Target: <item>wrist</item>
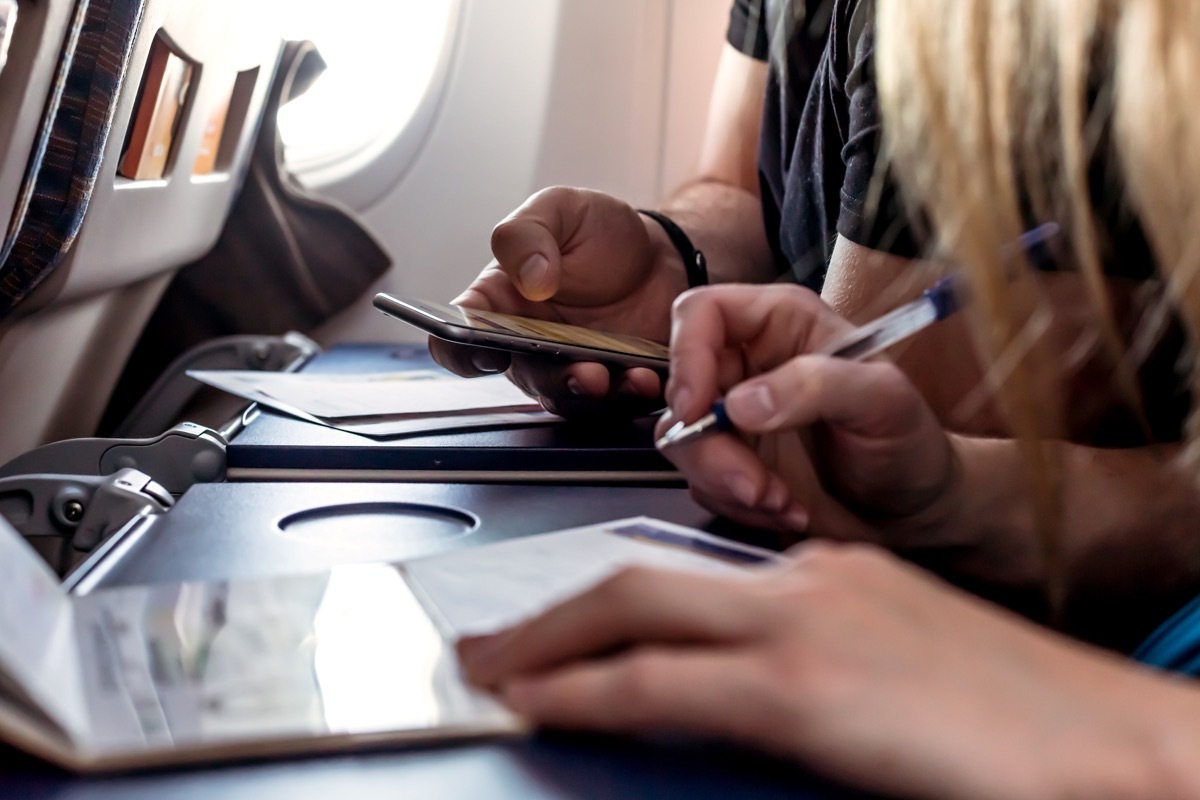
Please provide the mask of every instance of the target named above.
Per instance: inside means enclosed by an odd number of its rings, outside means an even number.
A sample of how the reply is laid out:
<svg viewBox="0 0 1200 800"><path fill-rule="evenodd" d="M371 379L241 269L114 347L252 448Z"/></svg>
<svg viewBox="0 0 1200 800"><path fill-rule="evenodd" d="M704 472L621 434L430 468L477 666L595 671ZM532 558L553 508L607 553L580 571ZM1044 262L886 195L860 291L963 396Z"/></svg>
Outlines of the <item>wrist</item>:
<svg viewBox="0 0 1200 800"><path fill-rule="evenodd" d="M672 305L677 297L688 290L686 274L682 260L659 224L641 214L634 214L644 227L647 245L644 277L636 293L641 299L638 305L638 314L648 322L653 319L662 329L641 334L653 340L669 345L672 313Z"/></svg>
<svg viewBox="0 0 1200 800"><path fill-rule="evenodd" d="M1093 714L1100 714L1081 726L1077 735L1060 737L1063 750L1047 763L1054 765L1046 797L1095 797L1200 798L1200 771L1195 754L1200 746L1200 704L1195 687L1123 662L1103 665L1104 675L1075 674L1072 679L1090 685Z"/></svg>
<svg viewBox="0 0 1200 800"><path fill-rule="evenodd" d="M637 212L643 223L654 247L656 263L663 264L674 275L683 274L683 291L709 283L706 258L703 253L697 249L688 233L670 217L658 211L639 209Z"/></svg>
<svg viewBox="0 0 1200 800"><path fill-rule="evenodd" d="M914 547L936 558L939 572L949 572L964 578L1017 590L1035 589L1042 586L1044 575L1041 550L1037 545L1036 520L1025 482L1025 463L1012 440L980 438L947 433L953 472L945 490L917 521L919 527L911 534Z"/></svg>

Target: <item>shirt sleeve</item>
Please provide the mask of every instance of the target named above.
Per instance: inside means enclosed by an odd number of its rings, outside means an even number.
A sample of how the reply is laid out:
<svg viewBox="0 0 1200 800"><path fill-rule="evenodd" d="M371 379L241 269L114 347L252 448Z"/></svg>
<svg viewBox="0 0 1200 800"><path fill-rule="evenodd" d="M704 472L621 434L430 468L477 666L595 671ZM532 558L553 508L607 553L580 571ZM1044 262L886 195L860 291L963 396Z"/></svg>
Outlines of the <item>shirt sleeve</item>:
<svg viewBox="0 0 1200 800"><path fill-rule="evenodd" d="M735 0L731 9L727 37L728 43L742 53L760 61L766 61L769 53L765 0Z"/></svg>
<svg viewBox="0 0 1200 800"><path fill-rule="evenodd" d="M902 257L915 258L922 254L923 228L921 221L907 212L892 174L881 159L882 136L881 115L874 73L874 26L869 3L859 4L860 11L866 9L868 13L856 14L850 25L845 78L843 89L847 95L848 125L841 153L844 171L837 230L843 237L860 245Z"/></svg>

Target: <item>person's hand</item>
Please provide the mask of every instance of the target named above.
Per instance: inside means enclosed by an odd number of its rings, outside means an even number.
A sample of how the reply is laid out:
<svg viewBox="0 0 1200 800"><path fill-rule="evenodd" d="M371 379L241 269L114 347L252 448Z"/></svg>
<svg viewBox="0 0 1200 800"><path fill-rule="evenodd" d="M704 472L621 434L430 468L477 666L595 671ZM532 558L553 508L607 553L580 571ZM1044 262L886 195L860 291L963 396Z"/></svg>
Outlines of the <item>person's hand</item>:
<svg viewBox="0 0 1200 800"><path fill-rule="evenodd" d="M799 547L791 563L743 580L632 568L530 621L496 635L459 641L459 657L471 682L495 690L514 711L540 726L615 733L671 733L730 741L798 761L827 776L869 790L920 798L1152 797L1171 777L1161 743L1169 737L1169 714L1193 714L1196 692L1130 669L1111 655L1061 638L956 589L872 546L814 542ZM1186 763L1187 747L1171 738Z"/></svg>
<svg viewBox="0 0 1200 800"><path fill-rule="evenodd" d="M895 547L928 545L929 531L943 527L954 508L955 491L960 485L961 465L952 443L916 389L896 366L884 360L860 363L813 354L852 330L852 326L825 305L815 293L796 286L775 285L767 287L727 286L698 289L683 295L674 306L670 378L666 393L671 408L659 425L660 433L679 420L691 423L706 414L715 400L724 395L727 413L738 432L717 434L664 451L687 478L694 497L711 510L743 523L795 535L810 532L834 538L874 541Z"/></svg>
<svg viewBox="0 0 1200 800"><path fill-rule="evenodd" d="M681 259L654 222L641 217L630 205L598 192L556 186L537 193L496 227L491 238L495 259L454 303L462 306L548 320L607 331L635 335L665 343L669 334L669 308L675 297L688 287ZM460 375L470 377L507 371L514 382L553 411L569 415L604 409L611 413L644 413L661 406L662 382L652 369L611 370L597 363L567 363L454 344L431 337L430 351L439 364Z"/></svg>

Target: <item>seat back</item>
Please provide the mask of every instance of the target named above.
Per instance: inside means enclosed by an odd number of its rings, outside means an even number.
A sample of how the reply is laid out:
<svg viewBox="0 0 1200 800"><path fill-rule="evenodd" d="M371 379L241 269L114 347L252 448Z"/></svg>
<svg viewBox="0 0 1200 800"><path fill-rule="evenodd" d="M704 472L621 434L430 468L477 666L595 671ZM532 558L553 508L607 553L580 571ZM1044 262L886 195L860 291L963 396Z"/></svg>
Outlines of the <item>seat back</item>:
<svg viewBox="0 0 1200 800"><path fill-rule="evenodd" d="M246 168L251 144L280 51L273 0L46 0L22 3L9 63L0 74L0 212L12 208L10 227L0 254L0 463L47 441L92 434L134 342L175 270L208 251L216 242Z"/></svg>

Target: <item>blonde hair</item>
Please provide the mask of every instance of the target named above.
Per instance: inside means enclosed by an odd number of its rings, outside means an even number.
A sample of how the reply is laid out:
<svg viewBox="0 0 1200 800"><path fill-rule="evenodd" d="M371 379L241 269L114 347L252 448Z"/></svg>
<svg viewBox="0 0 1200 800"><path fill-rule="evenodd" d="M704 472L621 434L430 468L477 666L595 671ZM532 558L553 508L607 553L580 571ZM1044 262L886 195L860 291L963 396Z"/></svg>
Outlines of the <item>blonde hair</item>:
<svg viewBox="0 0 1200 800"><path fill-rule="evenodd" d="M1098 143L1110 139L1128 204L1145 230L1170 302L1194 344L1200 336L1200 288L1195 281L1200 260L1200 117L1192 106L1200 96L1200 3L1195 0L876 0L876 76L885 131L885 158L894 170L906 202L929 220L934 253L966 268L972 288L977 340L987 361L1003 367L992 372L992 387L1030 462L1041 519L1057 524L1060 470L1040 442L1062 429L1052 398L1058 369L1052 357L1034 344L1046 312L1031 270L1012 270L999 253L1026 228L1029 215L1059 222L1095 313L1098 329L1112 354L1120 351L1102 271L1105 240L1089 184L1089 167ZM1187 427L1190 461L1196 462L1200 417L1193 408ZM1134 385L1128 362L1119 363L1119 381L1128 392ZM1058 563L1053 536L1046 536L1048 562ZM1192 394L1200 399L1200 383L1193 368Z"/></svg>

